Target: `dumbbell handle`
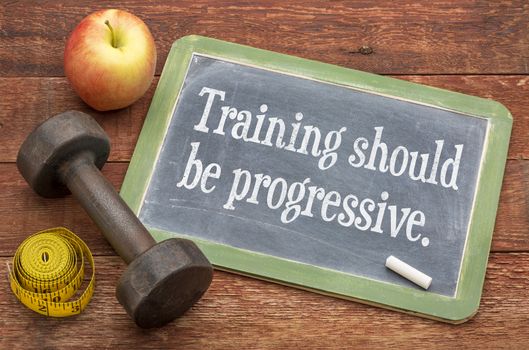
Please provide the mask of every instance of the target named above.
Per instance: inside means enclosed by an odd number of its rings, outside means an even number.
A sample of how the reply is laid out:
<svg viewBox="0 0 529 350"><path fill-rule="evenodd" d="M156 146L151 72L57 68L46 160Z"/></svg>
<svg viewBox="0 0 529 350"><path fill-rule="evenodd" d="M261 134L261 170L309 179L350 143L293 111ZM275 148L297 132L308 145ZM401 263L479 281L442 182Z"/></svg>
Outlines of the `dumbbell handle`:
<svg viewBox="0 0 529 350"><path fill-rule="evenodd" d="M123 259L128 264L145 251L150 248L156 243L145 227L119 195L111 184L94 164L94 155L88 151L72 157L61 165L58 172L61 180L76 198L103 233L105 237L114 249Z"/></svg>

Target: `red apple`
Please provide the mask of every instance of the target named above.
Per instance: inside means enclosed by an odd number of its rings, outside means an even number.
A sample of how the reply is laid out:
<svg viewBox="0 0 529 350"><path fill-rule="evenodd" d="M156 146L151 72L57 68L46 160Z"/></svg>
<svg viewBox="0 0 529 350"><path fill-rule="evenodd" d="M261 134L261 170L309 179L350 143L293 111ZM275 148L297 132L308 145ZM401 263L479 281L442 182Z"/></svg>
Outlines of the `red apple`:
<svg viewBox="0 0 529 350"><path fill-rule="evenodd" d="M64 65L66 75L78 95L89 105L96 110L103 111L123 108L131 104L144 95L151 83L154 75L156 63L156 50L153 38L148 28L143 21L134 15L123 10L109 9L95 12L84 18L72 32L67 42L64 55Z"/></svg>

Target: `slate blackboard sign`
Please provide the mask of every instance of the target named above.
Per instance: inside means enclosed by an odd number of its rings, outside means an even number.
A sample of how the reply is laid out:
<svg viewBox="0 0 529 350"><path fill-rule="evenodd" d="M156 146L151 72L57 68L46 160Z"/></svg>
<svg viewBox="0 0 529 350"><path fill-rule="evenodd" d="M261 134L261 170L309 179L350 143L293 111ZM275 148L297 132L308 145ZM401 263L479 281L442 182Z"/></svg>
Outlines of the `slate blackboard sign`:
<svg viewBox="0 0 529 350"><path fill-rule="evenodd" d="M334 295L412 312L451 322L463 321L475 313L479 304L512 122L509 112L496 102L197 36L189 36L176 41L170 53L145 123L121 193L157 240L180 235L195 240L214 264L220 268ZM383 263L391 254L433 277L430 289L424 290L386 268Z"/></svg>

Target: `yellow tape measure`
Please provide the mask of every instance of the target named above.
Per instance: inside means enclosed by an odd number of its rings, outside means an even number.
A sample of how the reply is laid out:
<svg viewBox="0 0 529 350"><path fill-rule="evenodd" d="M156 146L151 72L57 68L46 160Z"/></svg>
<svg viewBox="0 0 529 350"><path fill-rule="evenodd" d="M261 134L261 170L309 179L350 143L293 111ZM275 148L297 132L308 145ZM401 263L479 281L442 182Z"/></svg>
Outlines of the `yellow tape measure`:
<svg viewBox="0 0 529 350"><path fill-rule="evenodd" d="M95 269L92 255L86 244L77 236L65 228L53 228L36 233L27 238L18 248L13 259L13 269L8 272L12 291L23 304L34 311L47 316L60 317L65 317L78 314L84 310L92 297L95 285ZM86 264L90 264L92 276L87 286L77 300L67 301L74 296L83 283Z"/></svg>

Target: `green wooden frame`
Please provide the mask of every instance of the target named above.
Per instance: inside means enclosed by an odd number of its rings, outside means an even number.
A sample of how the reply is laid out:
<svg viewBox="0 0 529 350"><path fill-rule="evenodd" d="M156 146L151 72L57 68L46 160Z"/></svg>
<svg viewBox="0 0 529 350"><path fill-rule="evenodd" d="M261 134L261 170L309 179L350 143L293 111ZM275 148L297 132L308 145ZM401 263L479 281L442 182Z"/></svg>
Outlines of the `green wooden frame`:
<svg viewBox="0 0 529 350"><path fill-rule="evenodd" d="M336 66L203 37L193 35L184 37L174 43L168 57L149 110L121 190L121 195L137 215L140 211L145 195L193 53L214 57L234 62L348 87L354 89L387 96L488 119L488 126L466 243L463 255L458 286L455 297L449 297L300 263L198 239L178 233L160 230L154 227L147 227L157 241L177 236L190 238L195 241L215 266L222 269L343 298L350 299L453 323L465 322L475 314L479 306L488 258L512 125L512 118L508 110L498 102Z"/></svg>

